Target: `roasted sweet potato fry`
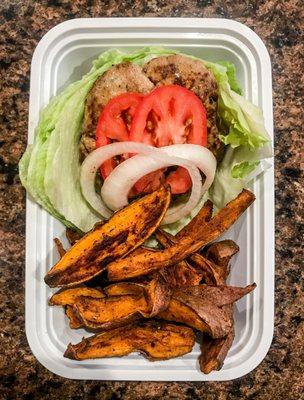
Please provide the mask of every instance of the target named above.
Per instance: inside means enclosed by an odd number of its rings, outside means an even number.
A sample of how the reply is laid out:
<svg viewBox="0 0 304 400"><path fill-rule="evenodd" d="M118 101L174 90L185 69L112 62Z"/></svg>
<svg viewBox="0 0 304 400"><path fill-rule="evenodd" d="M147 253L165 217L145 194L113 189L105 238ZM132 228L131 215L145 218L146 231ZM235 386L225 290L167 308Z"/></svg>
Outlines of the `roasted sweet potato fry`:
<svg viewBox="0 0 304 400"><path fill-rule="evenodd" d="M223 364L228 352L232 345L234 338L234 330L232 329L225 338L218 339L214 339L206 335L203 340L201 346L201 354L199 358L199 362L200 368L203 373L208 374L214 370L220 370Z"/></svg>
<svg viewBox="0 0 304 400"><path fill-rule="evenodd" d="M221 270L213 263L198 253L195 253L190 256L189 257L189 261L196 269L197 270L201 272L202 278L202 279L206 284L211 285L223 285L224 283L224 279L223 281Z"/></svg>
<svg viewBox="0 0 304 400"><path fill-rule="evenodd" d="M221 275L224 280L226 280L230 272L229 263L233 255L235 255L239 250L239 246L232 240L225 240L213 243L204 250L204 255L208 260L212 262L218 266L217 270Z"/></svg>
<svg viewBox="0 0 304 400"><path fill-rule="evenodd" d="M187 286L198 285L202 279L203 273L190 265L184 260L168 268L161 269L159 272L163 277L170 287L174 288L176 287ZM165 248L170 247L174 242L173 236L166 232L160 229L155 232L155 235L160 244Z"/></svg>
<svg viewBox="0 0 304 400"><path fill-rule="evenodd" d="M105 298L96 299L96 298L82 296L77 299L73 306L73 310L86 328L93 329L108 330L120 326L125 325L141 317L141 312L145 313L148 312L148 305L144 296L132 295L124 295L122 296L113 296Z"/></svg>
<svg viewBox="0 0 304 400"><path fill-rule="evenodd" d="M103 289L107 296L114 296L131 295L144 296L144 294L145 286L141 284L130 282L121 282L110 285Z"/></svg>
<svg viewBox="0 0 304 400"><path fill-rule="evenodd" d="M47 274L45 277L45 281L50 287L75 285L89 280L95 276L100 274L106 267L108 263L125 255L140 245L153 233L160 223L170 203L170 189L166 186L159 189L136 201L130 205L114 214L111 219L102 225L96 227L77 242Z"/></svg>
<svg viewBox="0 0 304 400"><path fill-rule="evenodd" d="M167 308L169 304L171 296L171 290L167 284L162 276L158 275L148 283L145 288L145 294L148 306L148 312L142 314L146 317L153 317L159 313Z"/></svg>
<svg viewBox="0 0 304 400"><path fill-rule="evenodd" d="M213 203L209 200L208 199L196 216L180 231L179 231L175 237L178 240L182 239L182 238L190 236L194 236L198 230L201 230L201 227L211 219L213 210Z"/></svg>
<svg viewBox="0 0 304 400"><path fill-rule="evenodd" d="M145 252L135 255L131 254L124 258L112 262L107 266L109 280L116 281L123 280L134 277L148 274L161 268L167 267L176 264L195 252L203 246L217 238L229 228L255 199L254 195L249 190L243 190L239 195L222 209L208 222L190 236L186 236L181 239L179 243L175 244L169 248L156 252Z"/></svg>
<svg viewBox="0 0 304 400"><path fill-rule="evenodd" d="M68 304L65 308L65 313L69 320L69 325L71 329L78 329L83 327L83 324L76 314L73 309L73 306L69 305Z"/></svg>
<svg viewBox="0 0 304 400"><path fill-rule="evenodd" d="M74 288L63 290L62 290L56 293L50 298L49 303L51 305L62 305L60 306L71 305L71 306L74 304L78 297L83 296L85 296L95 298L101 298L105 297L105 294L100 290L94 288L82 287L76 287L78 288Z"/></svg>
<svg viewBox="0 0 304 400"><path fill-rule="evenodd" d="M173 293L172 298L167 309L157 315L158 317L165 320L177 322L185 324L199 331L208 333L212 338L221 338L226 336L231 329L231 320L225 311L210 302L204 302L194 296L190 296L182 292L180 293Z"/></svg>
<svg viewBox="0 0 304 400"><path fill-rule="evenodd" d="M168 308L157 315L159 317L166 320L183 323L196 329L202 332L207 332L213 338L222 338L228 335L232 327L232 311L226 306L231 304L250 292L255 288L255 284L242 288L238 287L222 286L218 287L203 285L188 287L174 290Z"/></svg>
<svg viewBox="0 0 304 400"><path fill-rule="evenodd" d="M216 306L221 307L225 305L232 304L249 293L255 289L256 285L257 284L253 283L245 287L223 286L210 286L205 284L196 286L188 287L181 289L176 289L174 292L174 296L182 294L186 294L191 297L195 297L199 299L203 302L210 302Z"/></svg>
<svg viewBox="0 0 304 400"><path fill-rule="evenodd" d="M221 268L219 268L200 254L198 253L194 253L188 257L188 263L184 260L177 264L174 270L174 272L178 274L179 270L187 272L184 262L188 266L190 278L188 282L186 281L184 285L178 285L181 286L187 286L198 285L202 279L206 284L213 285L220 285L224 283L220 273L222 273ZM157 239L165 249L175 244L178 243L177 237L170 234L160 229L158 229L155 234ZM197 278L191 279L191 270L193 271ZM163 270L166 271L172 269L172 267ZM191 283L193 281L196 283Z"/></svg>
<svg viewBox="0 0 304 400"><path fill-rule="evenodd" d="M84 339L79 343L75 345L69 344L64 356L71 359L80 360L96 358L115 357L119 357L127 355L135 351L139 351L152 361L157 360L164 360L183 355L191 351L195 340L193 331L187 327L174 325L174 324L150 321L143 323L130 325L118 328Z"/></svg>
<svg viewBox="0 0 304 400"><path fill-rule="evenodd" d="M201 281L203 276L200 272L186 262L182 261L177 264L160 270L159 273L164 279L171 288L176 288L186 286L198 285Z"/></svg>

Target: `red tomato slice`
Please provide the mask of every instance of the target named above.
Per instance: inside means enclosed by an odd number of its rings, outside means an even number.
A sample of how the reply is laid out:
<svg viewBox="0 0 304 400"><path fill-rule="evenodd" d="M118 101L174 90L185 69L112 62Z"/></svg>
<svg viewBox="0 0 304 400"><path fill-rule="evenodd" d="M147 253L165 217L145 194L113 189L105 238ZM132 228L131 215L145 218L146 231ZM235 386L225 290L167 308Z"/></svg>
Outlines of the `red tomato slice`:
<svg viewBox="0 0 304 400"><path fill-rule="evenodd" d="M183 87L176 85L160 86L154 90L142 100L135 113L132 122L130 132L130 141L142 142L153 146L158 147L181 143L188 143L206 146L207 142L207 122L206 111L199 98L191 91ZM171 173L168 179L173 194L183 193L190 189L191 185L191 180L188 172L179 167L175 172ZM152 190L147 185L145 191ZM137 187L138 183L134 186L138 190L143 187Z"/></svg>
<svg viewBox="0 0 304 400"><path fill-rule="evenodd" d="M99 118L96 130L96 148L100 147L110 143L113 141L124 141L129 140L129 132L132 119L136 109L142 100L143 99L143 95L139 93L133 93L124 93L110 100L104 108L99 117ZM110 174L117 164L113 159L109 159L100 168L101 175L104 179Z"/></svg>

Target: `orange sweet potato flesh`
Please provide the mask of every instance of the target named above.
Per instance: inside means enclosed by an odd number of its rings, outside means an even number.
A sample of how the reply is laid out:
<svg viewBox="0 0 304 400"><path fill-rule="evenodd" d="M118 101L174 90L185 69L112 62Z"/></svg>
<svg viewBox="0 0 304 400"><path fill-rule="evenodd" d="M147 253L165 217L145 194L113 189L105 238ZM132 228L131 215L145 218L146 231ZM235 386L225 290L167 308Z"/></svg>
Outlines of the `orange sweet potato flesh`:
<svg viewBox="0 0 304 400"><path fill-rule="evenodd" d="M200 230L203 225L211 219L213 210L213 203L209 200L207 200L201 209L195 217L180 231L179 231L175 237L178 240L190 236L194 236L198 230Z"/></svg>
<svg viewBox="0 0 304 400"><path fill-rule="evenodd" d="M83 323L82 322L78 317L74 310L73 311L73 306L69 305L68 304L65 308L65 313L69 320L69 327L72 329L78 329L83 327Z"/></svg>
<svg viewBox="0 0 304 400"><path fill-rule="evenodd" d="M177 287L186 286L198 285L202 279L203 274L195 268L190 265L184 259L175 265L163 269L159 272L163 277L168 284L173 288ZM175 242L171 239L175 237L160 229L155 232L155 235L160 244L165 248L168 248Z"/></svg>
<svg viewBox="0 0 304 400"><path fill-rule="evenodd" d="M209 221L204 223L194 232L189 236L188 235L183 238L177 243L166 249L156 252L143 252L135 255L131 254L124 258L110 263L107 268L109 280L118 281L139 276L148 274L161 268L168 267L181 261L198 250L203 246L217 238L233 225L240 216L249 206L255 199L254 194L247 190L243 190L239 195L222 209Z"/></svg>
<svg viewBox="0 0 304 400"><path fill-rule="evenodd" d="M78 297L83 296L85 296L95 298L101 298L105 297L105 294L100 290L94 288L84 287L78 287L76 288L72 288L64 290L62 290L56 293L50 298L49 303L51 305L62 305L60 306L71 305L71 306L74 304Z"/></svg>
<svg viewBox="0 0 304 400"><path fill-rule="evenodd" d="M160 223L170 203L170 189L164 186L157 190L136 201L113 215L106 223L98 225L90 232L77 241L74 245L48 273L45 277L45 281L50 287L63 286L72 286L87 281L100 274L106 267L108 263L124 256L140 245L153 233Z"/></svg>
<svg viewBox="0 0 304 400"><path fill-rule="evenodd" d="M141 317L141 312L148 312L148 305L144 296L130 295L124 295L122 296L113 296L105 298L96 299L82 296L77 299L73 307L73 309L77 316L82 322L85 327L91 329L101 329L105 330L120 326L125 325Z"/></svg>
<svg viewBox="0 0 304 400"><path fill-rule="evenodd" d="M114 329L88 338L75 345L69 344L64 355L65 357L76 360L111 357L119 357L127 355L135 351L139 351L152 361L161 360L165 360L184 355L185 354L191 352L195 339L193 331L189 328L168 323L150 321L143 323L139 323Z"/></svg>

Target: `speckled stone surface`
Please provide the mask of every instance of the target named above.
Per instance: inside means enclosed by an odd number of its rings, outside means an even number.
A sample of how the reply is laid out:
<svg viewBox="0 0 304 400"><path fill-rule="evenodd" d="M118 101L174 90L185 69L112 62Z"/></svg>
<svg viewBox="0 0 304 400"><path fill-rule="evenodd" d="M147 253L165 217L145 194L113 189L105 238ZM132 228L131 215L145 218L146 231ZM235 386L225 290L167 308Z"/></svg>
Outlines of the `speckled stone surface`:
<svg viewBox="0 0 304 400"><path fill-rule="evenodd" d="M208 0L186 1L143 1L51 0L47 1L13 0L1 0L0 5L0 78L0 233L1 241L0 334L1 338L0 359L0 399L124 399L128 400L145 399L259 399L268 400L304 398L304 366L303 248L303 158L304 140L303 136L304 68L303 58L304 48L304 11L303 2L299 0L275 1L216 1ZM31 353L24 333L24 266L25 244L25 194L18 177L17 164L26 146L30 62L35 47L42 36L52 27L65 20L78 17L95 17L99 16L129 16L222 17L235 19L249 26L264 40L272 59L275 131L276 193L276 260L275 331L272 346L264 361L251 373L235 381L216 383L94 382L90 381L70 381L54 375L39 364Z"/></svg>

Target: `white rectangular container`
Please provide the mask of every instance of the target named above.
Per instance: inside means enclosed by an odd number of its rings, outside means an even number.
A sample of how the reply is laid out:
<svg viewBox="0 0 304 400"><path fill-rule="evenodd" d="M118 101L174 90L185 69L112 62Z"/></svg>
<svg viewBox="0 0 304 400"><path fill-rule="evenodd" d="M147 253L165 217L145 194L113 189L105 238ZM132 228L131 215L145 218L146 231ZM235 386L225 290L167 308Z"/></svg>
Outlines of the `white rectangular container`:
<svg viewBox="0 0 304 400"><path fill-rule="evenodd" d="M233 261L230 283L243 286L255 281L258 289L237 303L235 308L236 338L222 369L205 376L198 369L199 345L191 353L182 357L163 362L150 362L136 354L121 358L90 360L79 362L64 358L63 354L68 343L80 341L83 335L89 336L84 330L70 330L61 307L48 307L47 302L52 292L43 281L44 275L58 259L53 242L54 237L64 238L64 227L27 197L26 230L26 332L29 344L35 356L46 368L59 375L74 379L123 380L194 381L228 380L237 378L253 370L264 358L269 348L273 333L274 291L274 187L273 166L252 186L258 200L225 236L234 239L242 249ZM112 48L134 50L149 45L158 45L168 47L212 61L225 60L233 62L236 66L238 77L246 97L263 109L266 127L270 135L273 135L271 68L269 56L263 43L253 31L240 23L222 19L150 18L102 18L98 19L76 19L65 22L50 30L40 41L33 56L31 74L29 124L29 143L33 141L34 129L38 122L40 110L49 102L50 98L72 82L78 80L90 69L91 61L102 52Z"/></svg>

